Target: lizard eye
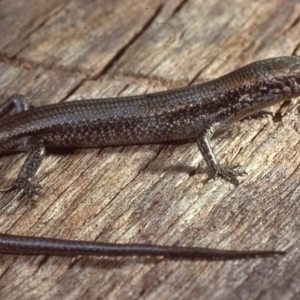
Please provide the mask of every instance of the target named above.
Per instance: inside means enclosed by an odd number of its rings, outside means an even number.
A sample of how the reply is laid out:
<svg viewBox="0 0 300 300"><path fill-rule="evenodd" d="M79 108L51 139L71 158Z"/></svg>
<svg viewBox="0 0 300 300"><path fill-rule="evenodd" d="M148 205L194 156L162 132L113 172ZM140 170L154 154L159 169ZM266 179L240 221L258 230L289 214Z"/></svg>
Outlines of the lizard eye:
<svg viewBox="0 0 300 300"><path fill-rule="evenodd" d="M300 85L300 76L299 76L295 78L296 83L299 85Z"/></svg>

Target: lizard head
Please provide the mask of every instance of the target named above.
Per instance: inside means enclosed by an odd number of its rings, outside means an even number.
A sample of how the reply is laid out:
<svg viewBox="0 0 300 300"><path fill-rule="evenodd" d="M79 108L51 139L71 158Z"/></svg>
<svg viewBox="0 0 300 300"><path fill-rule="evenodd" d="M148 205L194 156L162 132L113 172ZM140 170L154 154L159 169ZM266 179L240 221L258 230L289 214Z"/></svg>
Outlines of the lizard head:
<svg viewBox="0 0 300 300"><path fill-rule="evenodd" d="M218 79L218 84L223 87L219 103L219 109L227 123L235 119L239 119L264 109L271 105L300 96L300 56L284 56L254 62L232 72ZM228 105L228 99L230 99L230 105Z"/></svg>
<svg viewBox="0 0 300 300"><path fill-rule="evenodd" d="M260 62L262 63L259 67L261 68L259 73L261 77L262 81L261 92L268 94L275 99L279 100L283 100L300 96L300 56L291 56L287 57L286 56L282 57L272 58Z"/></svg>

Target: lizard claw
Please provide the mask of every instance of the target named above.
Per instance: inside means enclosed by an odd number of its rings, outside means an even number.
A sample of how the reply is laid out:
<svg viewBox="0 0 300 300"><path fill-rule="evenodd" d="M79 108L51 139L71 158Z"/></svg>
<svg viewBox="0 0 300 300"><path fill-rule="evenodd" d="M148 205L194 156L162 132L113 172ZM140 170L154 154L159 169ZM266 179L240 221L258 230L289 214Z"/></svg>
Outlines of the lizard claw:
<svg viewBox="0 0 300 300"><path fill-rule="evenodd" d="M42 185L33 183L30 179L18 178L13 184L5 188L0 189L0 192L7 192L13 190L17 190L17 192L13 197L13 198L8 201L3 205L0 207L0 211L2 211L12 204L20 199L25 195L26 195L26 208L30 207L32 196L37 195L41 196L41 193L37 190L41 188L41 186Z"/></svg>
<svg viewBox="0 0 300 300"><path fill-rule="evenodd" d="M1 192L7 192L15 188L14 187L12 184L11 186L9 186L5 188L1 188L0 191Z"/></svg>
<svg viewBox="0 0 300 300"><path fill-rule="evenodd" d="M244 171L239 169L240 167L239 165L231 166L226 165L222 165L218 164L220 165L216 165L214 169L214 175L211 177L214 179L218 178L216 177L221 177L227 181L231 182L232 183L237 186L239 185L239 182L236 177L238 176L242 176L248 174Z"/></svg>
<svg viewBox="0 0 300 300"><path fill-rule="evenodd" d="M10 206L15 202L19 200L23 195L23 191L18 191L13 198L8 201L1 206L0 208L0 212L4 211L4 210Z"/></svg>

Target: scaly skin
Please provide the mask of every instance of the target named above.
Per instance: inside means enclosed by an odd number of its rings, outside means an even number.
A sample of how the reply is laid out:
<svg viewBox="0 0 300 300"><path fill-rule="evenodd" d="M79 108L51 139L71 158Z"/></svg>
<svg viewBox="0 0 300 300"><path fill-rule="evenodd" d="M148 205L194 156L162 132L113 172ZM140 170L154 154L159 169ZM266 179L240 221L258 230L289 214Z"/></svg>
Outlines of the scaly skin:
<svg viewBox="0 0 300 300"><path fill-rule="evenodd" d="M0 106L0 154L12 152L28 152L28 156L17 178L11 186L1 190L6 191L16 189L15 197L1 208L3 209L22 196L27 194L28 204L33 195L38 193L40 186L34 183L34 176L45 154L45 148L82 147L97 147L149 143L155 143L178 140L195 139L201 153L214 176L220 176L234 184L238 184L237 176L245 174L235 167L218 164L210 145L210 140L215 131L249 115L254 114L271 105L300 95L300 56L273 58L255 62L210 82L157 93L126 97L75 101L49 105L28 109L27 100L21 95L14 95ZM207 251L200 248L193 248L193 254L182 248L175 256L188 257L207 257ZM246 257L260 255L278 254L278 252L238 252L233 252L231 257ZM68 255L71 241L61 241L62 248L52 248L56 255ZM221 253L215 250L210 250L210 258L226 258L226 252ZM154 250L155 246L143 246L146 250L143 255L157 255ZM142 255L132 244L130 254ZM16 113L11 115L3 116L15 107ZM171 255L171 251L166 249L163 255ZM28 248L19 254L30 254ZM88 253L81 250L77 254ZM27 240L22 240L24 246ZM6 239L3 244L8 245Z"/></svg>

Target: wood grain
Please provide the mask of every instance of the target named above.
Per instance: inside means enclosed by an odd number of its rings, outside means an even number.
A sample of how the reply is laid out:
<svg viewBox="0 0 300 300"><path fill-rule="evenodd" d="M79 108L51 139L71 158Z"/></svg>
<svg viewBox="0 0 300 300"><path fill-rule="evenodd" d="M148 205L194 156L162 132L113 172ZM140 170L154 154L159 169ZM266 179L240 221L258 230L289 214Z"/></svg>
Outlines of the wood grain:
<svg viewBox="0 0 300 300"><path fill-rule="evenodd" d="M102 258L80 257L73 258L0 256L0 299L189 299L295 299L299 297L300 283L299 224L300 126L297 100L283 107L272 107L272 111L282 113L280 118L247 119L218 134L213 140L214 152L220 161L243 165L248 175L242 178L240 186L236 187L220 179L207 182L207 168L196 146L192 141L188 143L75 150L67 153L48 153L36 178L43 187L43 196L39 197L30 209L25 208L24 201L20 201L0 215L0 230L7 233L110 242L155 243L165 245L199 246L226 249L265 249L288 250L288 255L278 258L217 262L168 260L160 258ZM255 60L276 56L299 54L300 1L187 0L166 1L160 0L113 0L15 1L1 0L0 5L0 94L2 101L14 93L25 94L32 106L84 98L93 98L146 93L210 80ZM24 159L23 155L1 156L0 165L3 186L15 178ZM2 202L10 195L1 195Z"/></svg>

